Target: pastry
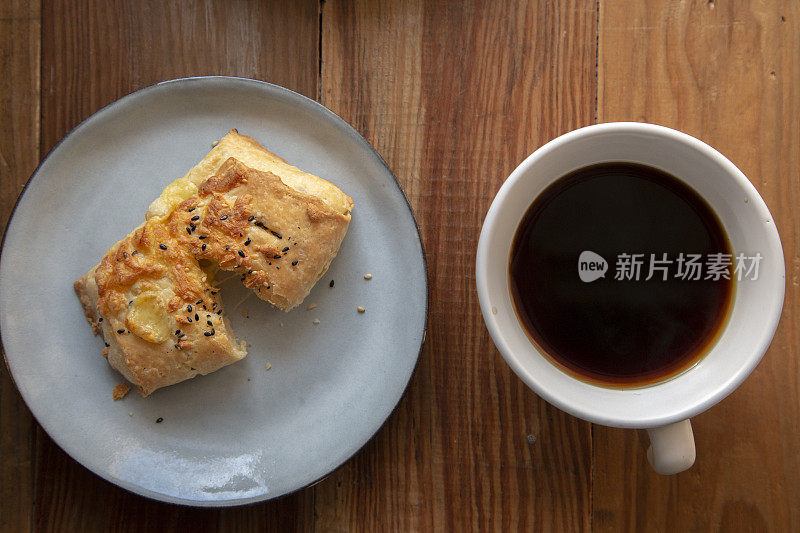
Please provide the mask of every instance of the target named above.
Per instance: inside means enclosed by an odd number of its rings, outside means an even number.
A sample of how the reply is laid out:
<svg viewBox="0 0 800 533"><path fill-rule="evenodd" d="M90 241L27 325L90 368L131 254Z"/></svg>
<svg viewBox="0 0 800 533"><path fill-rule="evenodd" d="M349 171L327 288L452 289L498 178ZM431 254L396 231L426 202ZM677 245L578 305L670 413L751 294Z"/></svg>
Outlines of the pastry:
<svg viewBox="0 0 800 533"><path fill-rule="evenodd" d="M167 226L157 219L151 219L113 246L97 266L75 282L74 287L94 332L102 335L106 343L103 353L110 365L122 374L144 397L159 388L186 380L200 374L207 374L243 358L246 353L245 344L237 342L222 308L219 292L211 283L213 273L204 268L168 231Z"/></svg>
<svg viewBox="0 0 800 533"><path fill-rule="evenodd" d="M73 285L95 334L101 333L107 345L102 354L144 397L159 388L214 371L246 356L245 343L238 343L224 312L218 288L212 282L217 269L239 273L243 282L261 298L286 311L300 304L336 255L349 225L353 200L329 182L293 167L249 138L231 130L203 160L183 177L170 184L151 205L144 223L110 249L101 262Z"/></svg>

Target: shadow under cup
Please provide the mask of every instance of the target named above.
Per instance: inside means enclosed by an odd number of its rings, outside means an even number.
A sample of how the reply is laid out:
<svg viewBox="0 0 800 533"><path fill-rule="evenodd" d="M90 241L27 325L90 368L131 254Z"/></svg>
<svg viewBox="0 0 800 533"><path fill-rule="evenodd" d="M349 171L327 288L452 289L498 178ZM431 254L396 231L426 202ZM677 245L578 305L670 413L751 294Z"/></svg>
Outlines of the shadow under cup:
<svg viewBox="0 0 800 533"><path fill-rule="evenodd" d="M775 224L766 206L754 187L736 167L717 151L693 137L664 127L637 123L613 123L592 126L568 133L543 146L523 162L509 177L499 191L485 219L479 242L476 268L478 292L484 318L495 344L508 363L526 384L547 401L580 418L604 425L633 428L654 428L687 419L709 408L735 389L757 365L770 343L781 313L785 282L783 253ZM726 232L733 256L762 254L758 278L737 280L728 317L712 347L689 369L667 380L632 388L598 386L580 379L560 369L532 343L517 317L509 289L508 261L517 228L534 199L553 182L577 169L600 163L613 161L634 162L660 169L684 182L701 196L715 212Z"/></svg>

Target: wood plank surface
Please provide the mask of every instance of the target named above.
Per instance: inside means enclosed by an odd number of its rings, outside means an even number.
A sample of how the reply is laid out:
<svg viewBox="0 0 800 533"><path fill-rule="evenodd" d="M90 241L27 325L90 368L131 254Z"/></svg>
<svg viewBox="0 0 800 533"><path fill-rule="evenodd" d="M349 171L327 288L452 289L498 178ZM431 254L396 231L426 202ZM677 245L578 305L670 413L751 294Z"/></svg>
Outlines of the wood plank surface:
<svg viewBox="0 0 800 533"><path fill-rule="evenodd" d="M383 531L477 530L606 531L800 531L800 241L800 5L794 0L651 0L642 3L613 0L530 0L445 2L418 0L186 1L126 0L10 0L0 3L0 112L6 126L0 130L0 223L4 227L16 197L42 155L83 118L129 92L164 79L205 74L239 75L277 83L319 100L354 126L385 158L407 194L423 234L430 278L430 312L426 344L405 396L378 435L348 463L315 486L272 502L225 510L196 509L153 502L108 484L69 458L36 426L4 367L0 371L0 530ZM698 450L696 467L676 477L659 477L651 471L634 432L588 425L550 406L525 387L498 355L482 321L475 291L475 249L484 214L503 180L524 157L548 140L579 126L617 120L649 121L681 129L715 146L745 172L767 201L781 232L787 264L787 291L783 318L773 345L752 377L728 399L693 420Z"/></svg>
<svg viewBox="0 0 800 533"><path fill-rule="evenodd" d="M44 153L81 120L105 105L132 91L166 79L203 75L234 75L271 81L315 99L317 92L318 64L318 3L314 0L291 2L265 2L238 0L229 2L136 0L55 0L43 3L43 52L42 145Z"/></svg>
<svg viewBox="0 0 800 533"><path fill-rule="evenodd" d="M384 156L408 195L422 231L430 275L430 314L426 344L409 390L392 418L368 447L316 489L317 527L326 531L369 530L545 530L578 531L588 529L591 474L589 425L566 415L537 398L511 372L494 347L483 324L475 290L475 251L482 218L502 181L524 157L548 139L595 120L595 2L405 2L366 0L356 2L327 0L323 7L321 101L357 128Z"/></svg>
<svg viewBox="0 0 800 533"><path fill-rule="evenodd" d="M317 95L319 6L316 0L270 3L255 1L207 2L201 0L168 2L129 0L109 2L96 0L62 0L43 2L42 25L42 153L46 152L70 129L99 108L132 91L165 79L206 74L222 74L256 78L283 85L313 98ZM36 458L35 529L40 530L60 529L69 531L162 529L207 530L216 529L279 530L311 528L313 518L313 492L301 492L269 504L222 511L200 510L152 502L109 484L73 461L40 430L36 435Z"/></svg>
<svg viewBox="0 0 800 533"><path fill-rule="evenodd" d="M601 1L599 17L598 121L633 120L652 122L679 129L706 141L731 159L752 181L766 201L776 221L783 242L787 271L787 289L783 317L773 344L754 374L726 400L693 420L698 457L693 469L673 477L656 476L647 464L633 432L594 427L593 523L597 530L721 531L799 531L800 527L800 364L797 355L800 345L800 213L797 209L800 187L800 6L795 0L752 2L743 0L655 1L626 3Z"/></svg>
<svg viewBox="0 0 800 533"><path fill-rule="evenodd" d="M3 126L0 130L0 234L4 231L16 199L39 160L39 111L41 20L39 3L13 0L0 3L0 116ZM34 463L33 444L33 418L18 392L4 362L0 368L0 531L29 530L33 515Z"/></svg>

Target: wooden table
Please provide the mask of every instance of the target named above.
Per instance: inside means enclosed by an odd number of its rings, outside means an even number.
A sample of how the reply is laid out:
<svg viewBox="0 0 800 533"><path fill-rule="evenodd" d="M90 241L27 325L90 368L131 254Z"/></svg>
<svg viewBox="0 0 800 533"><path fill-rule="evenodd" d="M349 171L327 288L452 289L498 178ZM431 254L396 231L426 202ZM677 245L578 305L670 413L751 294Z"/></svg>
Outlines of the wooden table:
<svg viewBox="0 0 800 533"><path fill-rule="evenodd" d="M313 487L272 502L221 511L186 508L149 501L107 483L72 460L38 427L3 367L0 388L0 524L3 530L180 528L189 531L219 529L384 530L711 530L800 530L800 218L800 8L797 0L550 0L532 1L310 0L282 2L114 0L3 0L0 6L0 222L5 225L17 195L41 158L77 123L106 104L134 90L162 80L192 75L227 74L272 81L316 99L354 125L383 155L405 189L420 225L429 264L431 301L427 341L407 394L376 438L343 467ZM691 471L661 478L649 468L635 432L592 425L564 414L535 396L504 364L482 322L475 290L475 247L484 214L504 178L526 155L555 136L588 124L619 120L647 121L677 128L715 145L747 174L765 199L778 223L786 255L787 291L783 317L771 349L749 380L728 399L693 420L699 457Z"/></svg>

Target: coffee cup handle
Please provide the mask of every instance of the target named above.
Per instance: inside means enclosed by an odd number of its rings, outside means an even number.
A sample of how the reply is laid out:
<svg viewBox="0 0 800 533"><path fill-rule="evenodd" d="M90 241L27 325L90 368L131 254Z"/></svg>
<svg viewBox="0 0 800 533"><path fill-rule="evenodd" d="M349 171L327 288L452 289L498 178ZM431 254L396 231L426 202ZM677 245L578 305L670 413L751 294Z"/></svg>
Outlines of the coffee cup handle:
<svg viewBox="0 0 800 533"><path fill-rule="evenodd" d="M690 420L686 419L666 426L647 429L650 441L650 445L647 450L647 456L648 460L656 472L663 475L675 474L686 470L694 464L696 455L694 438Z"/></svg>

